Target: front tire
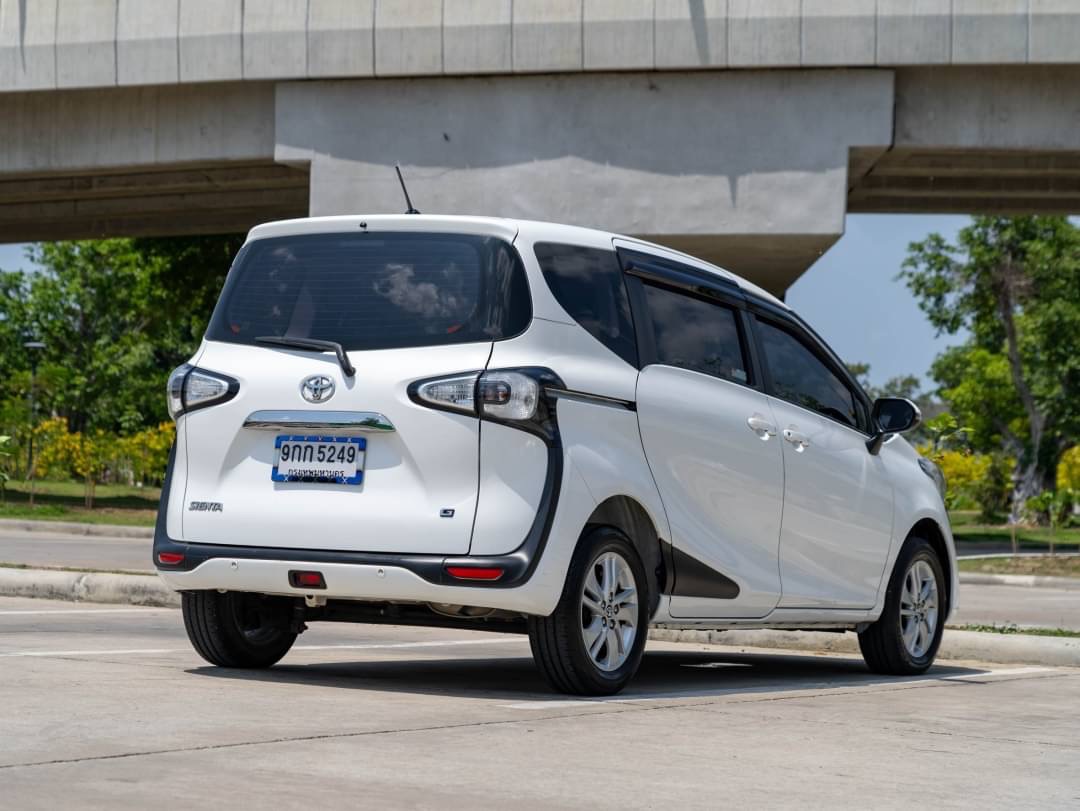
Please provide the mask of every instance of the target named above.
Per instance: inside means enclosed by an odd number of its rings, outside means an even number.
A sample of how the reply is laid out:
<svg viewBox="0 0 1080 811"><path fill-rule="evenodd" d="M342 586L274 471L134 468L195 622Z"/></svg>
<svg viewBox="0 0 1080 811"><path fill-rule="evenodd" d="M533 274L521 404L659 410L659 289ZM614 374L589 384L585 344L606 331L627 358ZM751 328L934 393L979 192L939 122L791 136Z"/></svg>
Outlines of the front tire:
<svg viewBox="0 0 1080 811"><path fill-rule="evenodd" d="M290 606L288 599L238 592L190 591L182 593L182 610L187 634L195 650L209 663L220 667L253 669L270 667L281 659L291 647L298 635L289 630Z"/></svg>
<svg viewBox="0 0 1080 811"><path fill-rule="evenodd" d="M581 695L610 695L621 691L634 675L640 665L648 630L648 587L644 568L634 547L622 533L608 526L589 530L582 538L574 554L561 598L554 612L549 617L529 617L530 643L535 661L548 682L559 692Z"/></svg>
<svg viewBox="0 0 1080 811"><path fill-rule="evenodd" d="M867 666L875 673L894 675L917 675L925 672L932 665L942 638L948 606L947 585L941 562L933 546L923 538L911 537L905 543L899 555L888 585L884 607L880 618L859 636L860 648Z"/></svg>

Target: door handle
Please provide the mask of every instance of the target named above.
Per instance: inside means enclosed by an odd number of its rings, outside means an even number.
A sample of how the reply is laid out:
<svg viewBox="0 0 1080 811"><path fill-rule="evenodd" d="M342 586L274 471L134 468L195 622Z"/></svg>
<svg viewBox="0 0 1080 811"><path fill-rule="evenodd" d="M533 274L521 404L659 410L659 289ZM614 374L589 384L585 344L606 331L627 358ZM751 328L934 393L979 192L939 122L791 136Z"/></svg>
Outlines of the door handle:
<svg viewBox="0 0 1080 811"><path fill-rule="evenodd" d="M775 436L777 432L775 427L764 417L760 413L755 413L747 419L748 426L763 440L768 440L769 437Z"/></svg>
<svg viewBox="0 0 1080 811"><path fill-rule="evenodd" d="M809 447L810 443L807 437L802 433L792 428L788 428L783 431L783 435L784 439L792 444L797 452L801 452Z"/></svg>

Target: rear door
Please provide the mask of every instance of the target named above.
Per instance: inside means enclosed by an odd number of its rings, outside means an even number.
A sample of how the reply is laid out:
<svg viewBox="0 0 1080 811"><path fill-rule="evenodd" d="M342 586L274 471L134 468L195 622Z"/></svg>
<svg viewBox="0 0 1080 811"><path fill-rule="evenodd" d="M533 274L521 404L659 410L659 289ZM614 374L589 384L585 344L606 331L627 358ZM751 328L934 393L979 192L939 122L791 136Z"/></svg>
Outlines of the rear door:
<svg viewBox="0 0 1080 811"><path fill-rule="evenodd" d="M478 491L479 425L476 416L435 409L413 402L408 389L414 381L484 370L494 341L523 331L531 318L527 284L518 256L507 240L480 234L387 232L383 233L299 235L253 241L238 257L207 333L198 367L236 379L239 393L230 401L185 414L188 468L182 535L191 542L401 553L467 554ZM333 353L258 344L259 336L332 340L345 347L356 376L346 376ZM361 457L354 474L332 481L309 475L311 457L338 448L331 461L342 462L344 446ZM314 378L318 387L333 387L316 399L306 382ZM220 504L220 509L188 509L199 504Z"/></svg>
<svg viewBox="0 0 1080 811"><path fill-rule="evenodd" d="M733 288L731 299L692 276L683 276L674 267L630 259L630 273L638 276L631 285L643 359L636 397L642 442L670 522L674 576L670 611L676 617L762 617L776 606L781 591L777 563L783 484L781 449L766 398L753 374L746 323Z"/></svg>

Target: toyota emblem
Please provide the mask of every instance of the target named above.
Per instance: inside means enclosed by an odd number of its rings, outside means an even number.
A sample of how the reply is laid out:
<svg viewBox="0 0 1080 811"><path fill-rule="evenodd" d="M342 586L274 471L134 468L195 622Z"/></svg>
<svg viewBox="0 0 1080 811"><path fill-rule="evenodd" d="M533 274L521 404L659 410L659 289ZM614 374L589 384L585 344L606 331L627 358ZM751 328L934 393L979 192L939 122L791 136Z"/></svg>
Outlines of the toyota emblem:
<svg viewBox="0 0 1080 811"><path fill-rule="evenodd" d="M325 375L312 375L303 380L300 387L302 397L307 401L313 403L320 403L329 400L333 395L335 391L335 383L333 378Z"/></svg>

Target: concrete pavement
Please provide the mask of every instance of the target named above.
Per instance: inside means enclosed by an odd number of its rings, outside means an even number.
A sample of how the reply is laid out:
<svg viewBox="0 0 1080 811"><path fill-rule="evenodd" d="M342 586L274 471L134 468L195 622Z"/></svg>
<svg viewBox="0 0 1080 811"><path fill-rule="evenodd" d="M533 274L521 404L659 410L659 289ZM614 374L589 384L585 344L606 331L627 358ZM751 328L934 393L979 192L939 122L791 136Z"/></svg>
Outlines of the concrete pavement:
<svg viewBox="0 0 1080 811"><path fill-rule="evenodd" d="M917 679L873 678L853 656L781 655L651 642L639 677L623 697L585 702L549 693L528 657L528 644L522 637L440 630L360 626L313 626L279 667L259 673L211 669L190 650L175 610L107 607L0 598L0 666L8 711L0 715L0 779L5 805L23 808L83 807L162 808L208 804L448 808L659 807L713 808L719 805L873 807L910 807L914 795L939 807L986 805L1040 808L1080 803L1080 670L948 663Z"/></svg>

